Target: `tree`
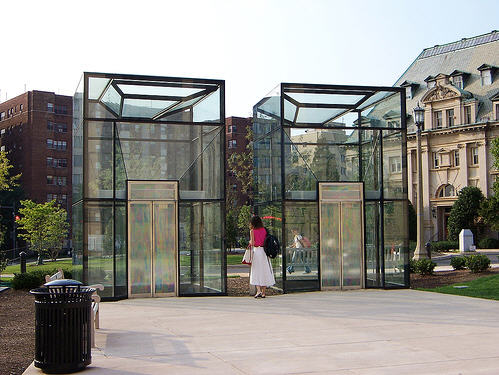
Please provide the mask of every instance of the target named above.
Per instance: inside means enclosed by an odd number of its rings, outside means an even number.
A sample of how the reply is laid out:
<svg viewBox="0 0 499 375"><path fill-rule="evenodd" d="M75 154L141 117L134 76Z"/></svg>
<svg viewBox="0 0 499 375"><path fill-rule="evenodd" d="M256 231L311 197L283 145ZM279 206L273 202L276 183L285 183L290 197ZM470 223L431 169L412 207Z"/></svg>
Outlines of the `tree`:
<svg viewBox="0 0 499 375"><path fill-rule="evenodd" d="M226 218L226 245L229 251L233 249L235 247L237 238L237 225L236 220L237 212L233 209L229 209Z"/></svg>
<svg viewBox="0 0 499 375"><path fill-rule="evenodd" d="M245 152L234 152L228 159L228 168L235 176L240 183L242 193L247 194L250 199L252 198L253 176L253 133L250 125L246 127L247 132L246 137L248 141ZM228 189L228 193L230 194L230 189Z"/></svg>
<svg viewBox="0 0 499 375"><path fill-rule="evenodd" d="M18 223L18 228L25 232L18 235L27 240L33 248L39 254L38 263L41 264L43 260L43 255L46 254L50 256L52 260L56 259L59 252L62 247L62 242L67 236L69 224L66 222L67 214L65 210L57 206L55 201L38 204L30 200L24 200L20 203L24 206L19 211L22 216Z"/></svg>
<svg viewBox="0 0 499 375"><path fill-rule="evenodd" d="M480 189L476 187L469 186L462 189L458 192L458 198L452 207L448 221L448 226L449 240L456 241L459 239L459 234L462 229L469 229L473 232L475 241L478 237L480 226L478 222L479 213L479 209L484 197Z"/></svg>
<svg viewBox="0 0 499 375"><path fill-rule="evenodd" d="M4 190L8 191L12 190L13 187L18 186L18 181L21 175L22 174L18 174L14 176L10 176L10 169L14 167L11 165L6 152L0 150L0 191Z"/></svg>
<svg viewBox="0 0 499 375"><path fill-rule="evenodd" d="M493 186L493 195L488 198L484 199L481 205L479 213L483 220L485 224L489 225L491 229L495 231L499 231L499 178L497 176ZM494 158L494 163L493 165L494 169L499 170L499 136L491 142L491 153Z"/></svg>
<svg viewBox="0 0 499 375"><path fill-rule="evenodd" d="M252 216L251 207L252 206L247 205L243 205L245 206L242 206L239 212L238 219L238 225L240 237L247 238L249 237L249 224Z"/></svg>

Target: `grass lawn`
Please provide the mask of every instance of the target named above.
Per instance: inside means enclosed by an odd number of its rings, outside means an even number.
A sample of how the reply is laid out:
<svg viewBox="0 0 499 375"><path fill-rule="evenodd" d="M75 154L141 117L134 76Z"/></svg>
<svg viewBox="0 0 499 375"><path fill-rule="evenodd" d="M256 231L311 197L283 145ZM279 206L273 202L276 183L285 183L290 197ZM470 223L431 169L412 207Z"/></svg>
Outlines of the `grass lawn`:
<svg viewBox="0 0 499 375"><path fill-rule="evenodd" d="M243 257L243 254L228 254L227 257L227 265L240 265Z"/></svg>
<svg viewBox="0 0 499 375"><path fill-rule="evenodd" d="M32 270L45 270L50 271L56 268L60 268L64 270L68 270L71 271L73 266L72 265L72 259L66 259L64 260L58 260L55 262L45 260L43 265L38 266L35 262L27 263L26 267L28 272ZM9 274L20 273L20 264L15 265L7 266L5 270L1 273L5 274Z"/></svg>
<svg viewBox="0 0 499 375"><path fill-rule="evenodd" d="M418 288L418 290L428 291L449 294L481 298L496 300L499 300L499 275L492 275L494 276L483 277L470 281L451 285L428 289L429 288ZM469 286L466 288L456 288L453 286Z"/></svg>

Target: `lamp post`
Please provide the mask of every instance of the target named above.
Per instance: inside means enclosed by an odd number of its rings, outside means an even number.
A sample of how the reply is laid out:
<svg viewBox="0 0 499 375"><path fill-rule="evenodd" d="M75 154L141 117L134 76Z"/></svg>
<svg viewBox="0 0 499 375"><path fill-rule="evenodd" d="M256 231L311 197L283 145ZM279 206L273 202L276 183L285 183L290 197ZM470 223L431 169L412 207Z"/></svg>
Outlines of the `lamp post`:
<svg viewBox="0 0 499 375"><path fill-rule="evenodd" d="M418 106L413 109L415 123L417 127L416 137L417 139L417 172L418 176L417 191L417 243L413 258L414 260L425 259L429 257L424 246L424 237L423 216L422 171L421 144L421 129L424 122L424 109L420 107L418 102Z"/></svg>

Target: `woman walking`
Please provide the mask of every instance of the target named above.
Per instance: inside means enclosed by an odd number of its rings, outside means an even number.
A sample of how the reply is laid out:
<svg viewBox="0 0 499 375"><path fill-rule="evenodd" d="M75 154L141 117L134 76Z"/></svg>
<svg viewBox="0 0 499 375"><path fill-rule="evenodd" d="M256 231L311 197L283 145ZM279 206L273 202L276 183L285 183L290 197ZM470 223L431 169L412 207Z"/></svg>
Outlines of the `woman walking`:
<svg viewBox="0 0 499 375"><path fill-rule="evenodd" d="M250 273L250 284L256 286L257 292L254 298L265 298L266 294L266 288L275 284L275 281L272 268L269 260L263 248L264 241L267 233L259 216L253 216L250 223L250 244L252 251L252 259Z"/></svg>

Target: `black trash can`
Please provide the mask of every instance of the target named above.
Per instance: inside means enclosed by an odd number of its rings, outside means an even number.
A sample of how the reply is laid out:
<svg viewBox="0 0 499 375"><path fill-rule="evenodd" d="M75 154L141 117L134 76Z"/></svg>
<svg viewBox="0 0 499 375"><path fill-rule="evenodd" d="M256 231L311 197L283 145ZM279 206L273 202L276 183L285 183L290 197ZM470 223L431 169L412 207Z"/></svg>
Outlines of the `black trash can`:
<svg viewBox="0 0 499 375"><path fill-rule="evenodd" d="M91 295L96 289L84 286L79 281L67 279L50 281L43 287L31 290L30 293L35 296L35 314L36 318L35 325L36 334L35 339L35 360L34 365L46 373L67 373L81 370L91 363L91 331L92 327L91 314Z"/></svg>

